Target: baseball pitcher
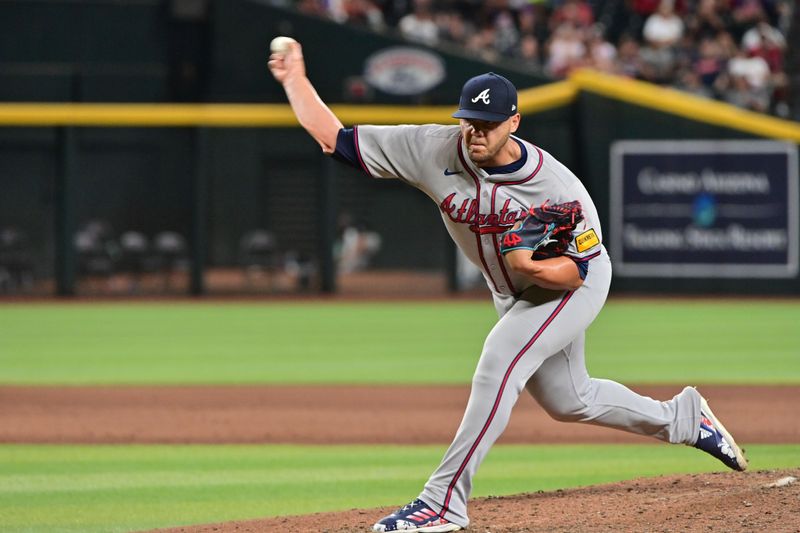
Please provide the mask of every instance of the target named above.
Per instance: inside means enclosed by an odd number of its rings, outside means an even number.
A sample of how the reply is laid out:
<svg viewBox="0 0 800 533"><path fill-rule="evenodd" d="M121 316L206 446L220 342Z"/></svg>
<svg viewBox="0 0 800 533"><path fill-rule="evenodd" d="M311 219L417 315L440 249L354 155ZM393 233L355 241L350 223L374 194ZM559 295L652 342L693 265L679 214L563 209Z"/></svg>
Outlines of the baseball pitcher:
<svg viewBox="0 0 800 533"><path fill-rule="evenodd" d="M459 119L459 126L421 125L345 127L318 96L306 75L301 45L293 41L284 53L272 53L268 66L276 80L282 84L298 121L321 146L324 152L374 178L398 178L426 193L436 204L449 234L466 256L483 272L500 318L486 339L472 382L471 394L460 426L445 456L416 499L374 525L374 531L440 532L453 531L468 527L467 501L472 489L472 479L488 451L507 425L512 408L524 389L555 419L570 422L585 422L649 436L667 442L691 445L709 453L734 470L745 470L748 464L741 450L696 389L689 387L667 402L640 396L619 383L589 377L584 362L584 333L604 305L611 280L611 266L595 206L579 178L546 151L514 135L520 124L516 89L509 80L490 72L466 81L454 117Z"/></svg>

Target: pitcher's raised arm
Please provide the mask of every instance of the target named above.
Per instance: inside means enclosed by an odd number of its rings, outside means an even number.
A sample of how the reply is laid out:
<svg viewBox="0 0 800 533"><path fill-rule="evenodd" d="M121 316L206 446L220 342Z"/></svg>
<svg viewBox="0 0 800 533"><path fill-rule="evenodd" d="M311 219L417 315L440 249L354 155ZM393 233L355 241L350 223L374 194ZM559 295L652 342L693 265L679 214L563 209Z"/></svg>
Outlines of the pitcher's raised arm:
<svg viewBox="0 0 800 533"><path fill-rule="evenodd" d="M335 151L338 132L343 126L341 122L325 103L321 99L307 77L301 45L297 42L289 42L286 53L271 53L268 64L268 68L278 82L282 84L292 109L301 125L321 146L324 152L329 154Z"/></svg>

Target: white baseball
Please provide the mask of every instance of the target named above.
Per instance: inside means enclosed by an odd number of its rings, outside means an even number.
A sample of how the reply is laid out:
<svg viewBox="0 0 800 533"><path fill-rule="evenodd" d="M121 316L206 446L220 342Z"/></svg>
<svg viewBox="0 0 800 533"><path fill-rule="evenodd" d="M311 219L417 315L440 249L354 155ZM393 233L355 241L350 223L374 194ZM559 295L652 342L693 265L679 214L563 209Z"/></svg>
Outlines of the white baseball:
<svg viewBox="0 0 800 533"><path fill-rule="evenodd" d="M271 53L284 54L288 52L290 43L297 42L290 37L282 36L278 36L271 41L270 45L270 49Z"/></svg>

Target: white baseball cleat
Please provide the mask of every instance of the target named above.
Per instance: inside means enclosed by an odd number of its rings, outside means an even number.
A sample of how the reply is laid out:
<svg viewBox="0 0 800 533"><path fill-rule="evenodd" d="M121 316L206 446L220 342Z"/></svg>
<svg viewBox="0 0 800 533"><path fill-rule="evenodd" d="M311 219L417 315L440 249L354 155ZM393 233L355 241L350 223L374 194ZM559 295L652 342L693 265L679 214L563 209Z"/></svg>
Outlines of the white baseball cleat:
<svg viewBox="0 0 800 533"><path fill-rule="evenodd" d="M706 452L720 460L727 466L733 470L742 471L746 470L749 465L742 449L737 445L732 436L710 409L706 400L701 395L701 418L698 441L693 446Z"/></svg>

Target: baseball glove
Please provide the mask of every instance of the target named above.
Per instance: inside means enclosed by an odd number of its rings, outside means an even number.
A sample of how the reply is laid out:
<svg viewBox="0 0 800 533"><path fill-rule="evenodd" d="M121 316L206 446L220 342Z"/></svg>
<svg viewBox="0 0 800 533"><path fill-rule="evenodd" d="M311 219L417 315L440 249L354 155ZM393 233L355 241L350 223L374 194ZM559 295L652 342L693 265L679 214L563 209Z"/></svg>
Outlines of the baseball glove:
<svg viewBox="0 0 800 533"><path fill-rule="evenodd" d="M547 200L540 206L530 208L529 213L523 221L516 224L512 229L505 232L502 236L500 246L501 253L505 254L511 251L520 249L531 250L533 260L537 260L560 256L566 251L572 238L572 232L576 226L583 218L581 205L579 201L574 201L551 205Z"/></svg>

